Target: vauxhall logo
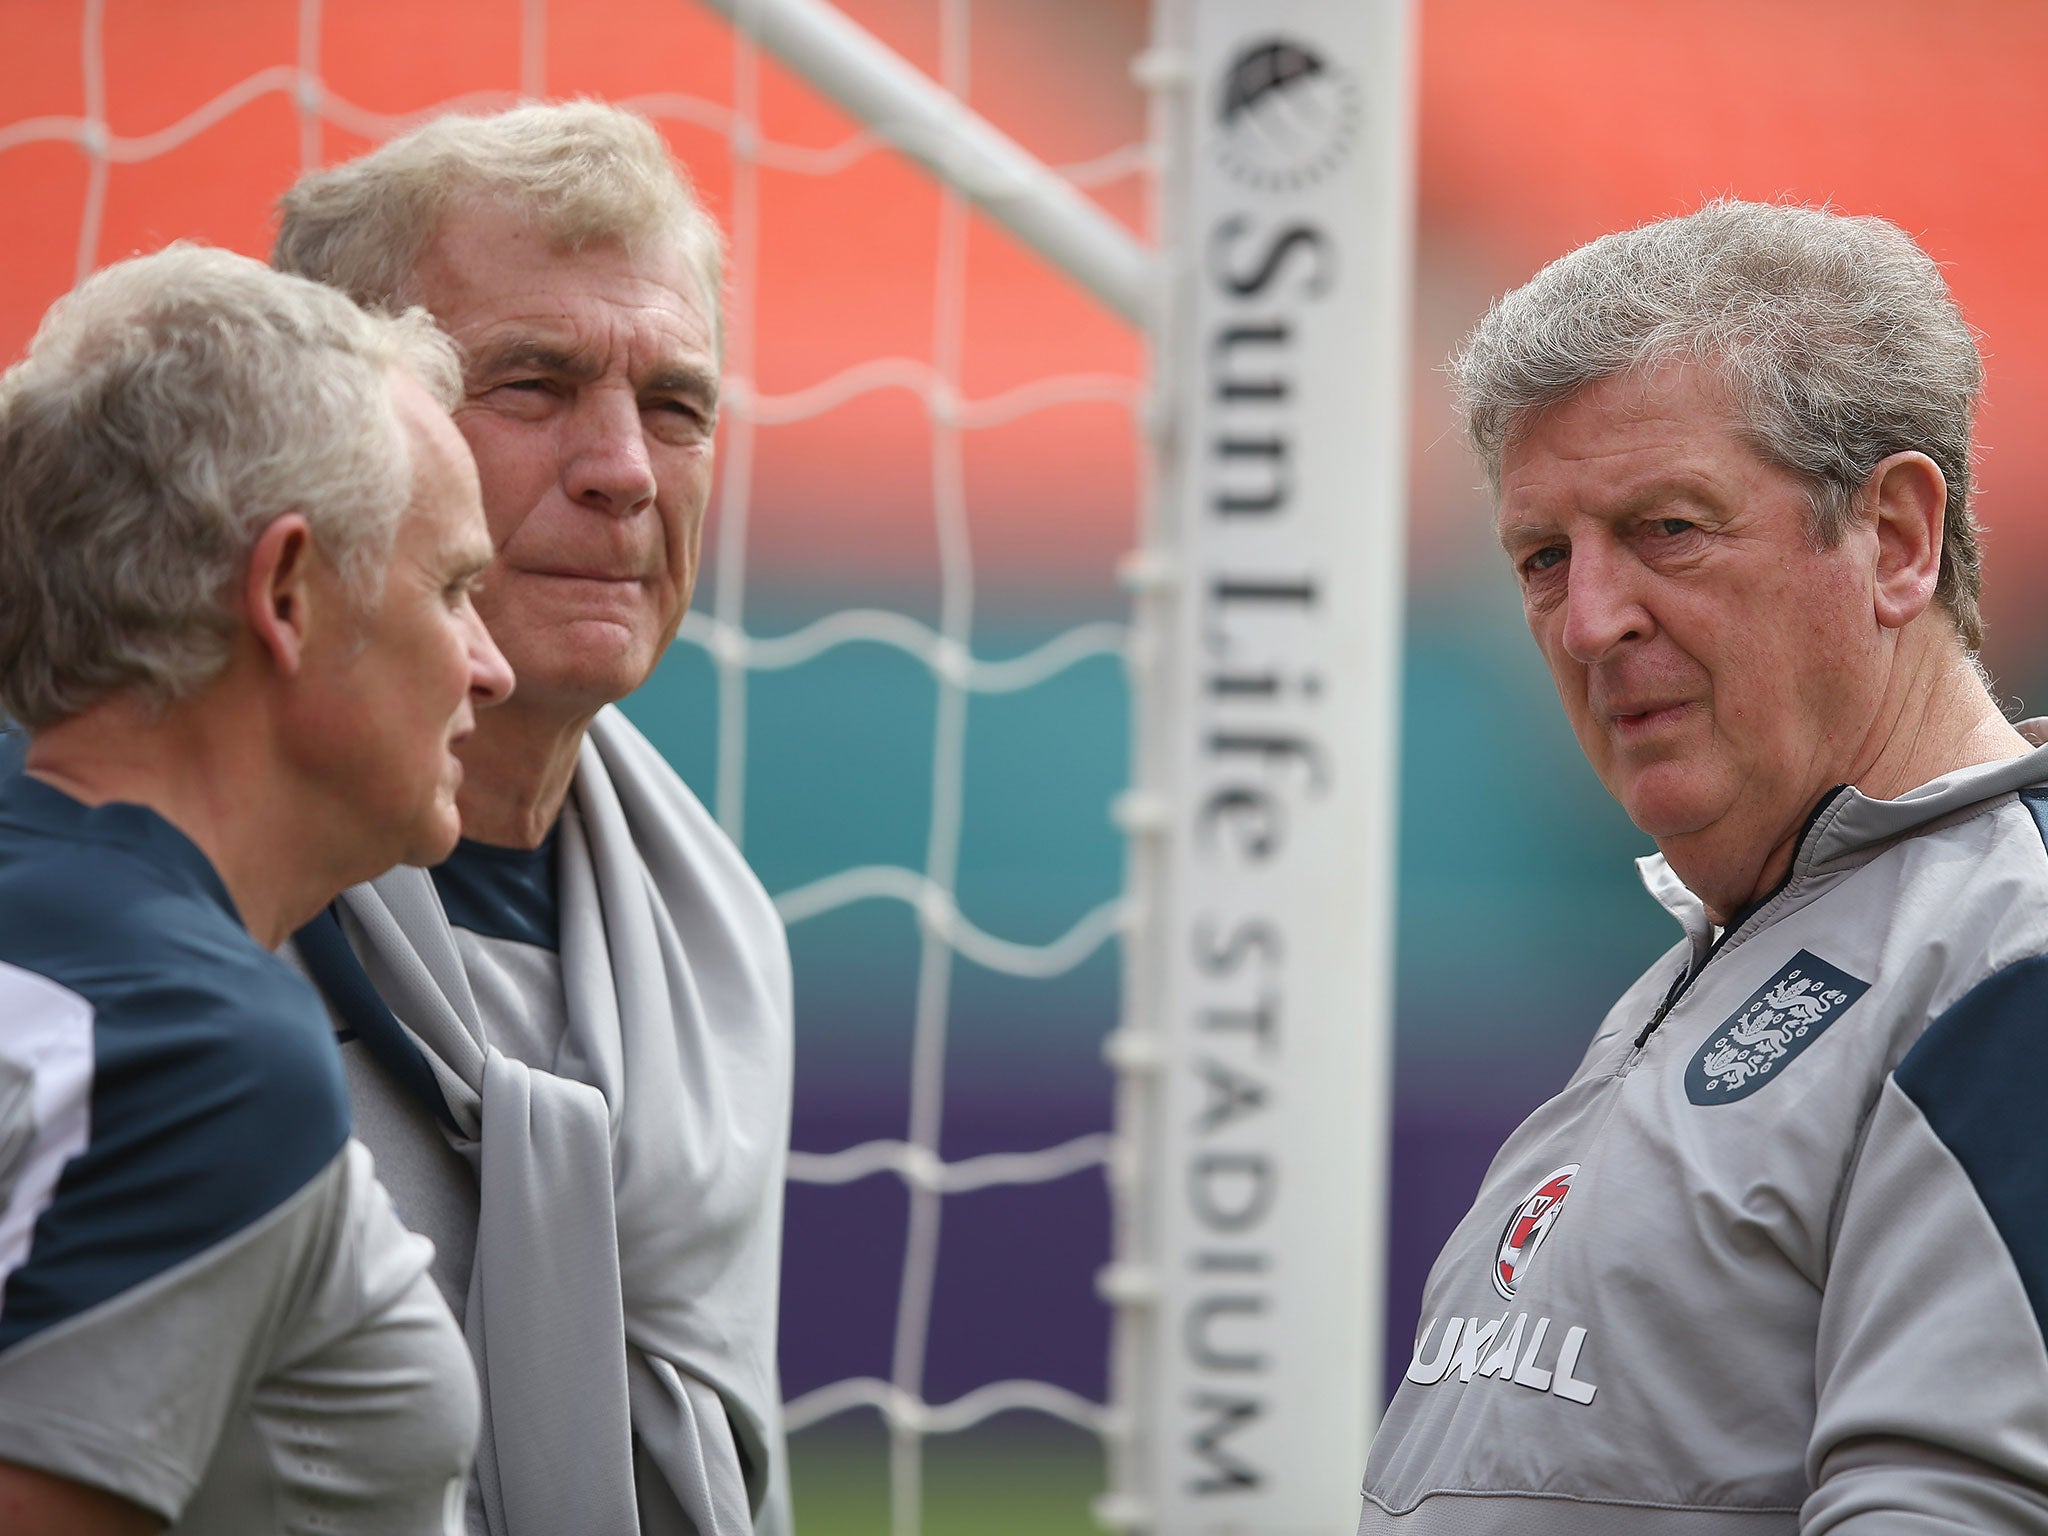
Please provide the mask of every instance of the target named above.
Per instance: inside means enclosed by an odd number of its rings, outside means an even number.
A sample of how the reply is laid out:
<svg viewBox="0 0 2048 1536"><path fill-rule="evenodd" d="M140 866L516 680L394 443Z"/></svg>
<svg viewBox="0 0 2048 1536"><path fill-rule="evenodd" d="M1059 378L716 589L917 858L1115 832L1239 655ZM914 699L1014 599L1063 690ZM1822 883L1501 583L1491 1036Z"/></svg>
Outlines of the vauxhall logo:
<svg viewBox="0 0 2048 1536"><path fill-rule="evenodd" d="M1553 1353L1546 1354L1546 1341L1552 1338L1552 1317L1524 1312L1513 1316L1431 1318L1418 1339L1406 1379L1427 1387L1455 1378L1461 1383L1495 1378L1580 1405L1591 1404L1599 1389L1595 1382L1578 1374L1590 1336L1587 1327L1566 1325ZM1502 1297L1513 1301L1535 1255L1553 1229L1581 1165L1573 1163L1548 1172L1510 1214L1501 1235L1492 1266L1493 1287Z"/></svg>
<svg viewBox="0 0 2048 1536"><path fill-rule="evenodd" d="M1357 80L1298 40L1269 35L1237 53L1222 81L1218 107L1217 157L1225 170L1241 183L1265 191L1292 191L1318 182L1346 158L1358 133L1361 115Z"/></svg>
<svg viewBox="0 0 2048 1536"><path fill-rule="evenodd" d="M1513 1300L1520 1281L1558 1217L1580 1165L1574 1163L1560 1168L1547 1175L1530 1195L1513 1211L1502 1231L1492 1272L1494 1288L1504 1299Z"/></svg>

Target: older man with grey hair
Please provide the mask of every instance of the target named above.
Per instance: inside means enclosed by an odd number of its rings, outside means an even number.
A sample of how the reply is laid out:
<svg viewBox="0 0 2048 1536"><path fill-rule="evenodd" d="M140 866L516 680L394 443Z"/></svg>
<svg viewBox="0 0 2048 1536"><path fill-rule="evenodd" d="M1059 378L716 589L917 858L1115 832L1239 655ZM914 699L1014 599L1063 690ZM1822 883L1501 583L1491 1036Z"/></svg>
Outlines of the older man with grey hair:
<svg viewBox="0 0 2048 1536"><path fill-rule="evenodd" d="M1659 850L1640 869L1685 935L1607 1014L1571 1082L1508 1139L1428 1280L1412 1361L1369 1457L1361 1531L1661 1536L1797 1532L1860 1536L2048 1530L2048 1147L2036 1128L2048 1085L2048 758L2002 716L1977 665L1979 552L1969 504L1978 350L1934 263L1893 225L1810 208L1729 203L1599 240L1558 260L1493 307L1453 361L1468 430L1497 494L1499 535L1568 719L1599 778Z"/></svg>
<svg viewBox="0 0 2048 1536"><path fill-rule="evenodd" d="M517 693L463 745L463 844L431 874L404 869L343 896L336 917L301 933L297 949L338 1015L359 1133L373 1149L404 1218L437 1243L436 1277L466 1327L487 1409L468 1528L495 1536L723 1536L786 1524L783 1452L774 1360L781 1202L790 1099L790 982L785 938L769 899L701 805L613 704L645 682L679 627L696 574L719 391L720 239L652 126L620 110L579 102L436 120L356 161L307 176L285 196L275 264L334 284L371 308L423 304L463 349L466 379L456 421L475 455L496 553L477 602L517 674Z"/></svg>
<svg viewBox="0 0 2048 1536"><path fill-rule="evenodd" d="M16 1536L104 1536L153 1530L455 1536L480 1409L463 1339L429 1276L430 1246L401 1227L350 1127L341 1064L318 996L269 951L345 887L402 860L434 862L457 841L455 748L512 680L469 600L490 553L473 464L447 413L460 385L453 349L423 316L371 317L328 289L224 252L179 246L99 272L50 311L24 359L0 378L0 706L29 729L26 771L0 777L0 1528Z"/></svg>

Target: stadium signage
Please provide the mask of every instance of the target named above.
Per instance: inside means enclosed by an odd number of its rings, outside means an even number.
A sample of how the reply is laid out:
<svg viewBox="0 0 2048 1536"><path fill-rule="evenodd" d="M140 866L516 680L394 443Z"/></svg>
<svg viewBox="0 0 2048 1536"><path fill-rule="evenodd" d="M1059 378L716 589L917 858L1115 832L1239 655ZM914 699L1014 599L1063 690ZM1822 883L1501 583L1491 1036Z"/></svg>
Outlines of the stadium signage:
<svg viewBox="0 0 2048 1536"><path fill-rule="evenodd" d="M1185 1155L1187 1209L1203 1245L1194 1249L1181 1341L1191 1377L1188 1492L1197 1499L1256 1492L1275 1480L1245 1429L1269 1417L1276 1399L1274 1327L1286 1317L1272 1290L1280 1268L1272 1219L1289 1159L1276 1133L1274 1072L1287 1053L1288 918L1283 910L1224 899L1193 913L1195 1047L1184 1063L1196 1084L1194 1132ZM1252 560L1210 565L1199 590L1200 703L1192 715L1200 792L1195 804L1194 854L1219 891L1256 892L1255 875L1288 869L1305 812L1330 793L1332 769L1322 716L1324 688L1311 660L1322 584L1306 561L1279 567ZM1295 515L1293 424L1299 337L1329 285L1331 235L1305 220L1266 224L1233 212L1213 230L1205 275L1218 302L1203 352L1211 414L1205 515L1212 519L1283 521Z"/></svg>
<svg viewBox="0 0 2048 1536"><path fill-rule="evenodd" d="M1177 1533L1330 1531L1354 1523L1371 1403L1377 1402L1390 817L1387 811L1398 616L1406 329L1405 11L1397 5L1192 0L1183 163L1193 174L1172 244L1189 254L1163 364L1178 452L1165 474L1178 568L1171 709L1174 823L1164 910L1166 1063L1157 1146L1164 1196L1152 1414L1164 1501L1152 1526Z"/></svg>

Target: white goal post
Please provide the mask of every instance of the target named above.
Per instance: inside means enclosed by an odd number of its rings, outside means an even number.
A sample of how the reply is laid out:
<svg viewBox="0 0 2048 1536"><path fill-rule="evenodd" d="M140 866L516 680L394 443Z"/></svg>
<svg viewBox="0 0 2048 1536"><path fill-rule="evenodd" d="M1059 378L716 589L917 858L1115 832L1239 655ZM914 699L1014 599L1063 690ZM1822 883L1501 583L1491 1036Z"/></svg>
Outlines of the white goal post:
<svg viewBox="0 0 2048 1536"><path fill-rule="evenodd" d="M1389 1104L1394 818L1402 588L1411 185L1409 16L1402 0L1161 0L1155 24L1166 304L1152 338L1161 479L1137 582L1138 744L1130 886L1146 922L1127 947L1117 1174L1125 1224L1110 1290L1124 1307L1113 1389L1132 1414L1105 1514L1117 1523L1168 1533L1320 1533L1350 1530L1380 1383Z"/></svg>
<svg viewBox="0 0 2048 1536"><path fill-rule="evenodd" d="M1134 782L1121 807L1130 846L1122 1022L1106 1048L1121 1077L1111 1171L1118 1245L1101 1287L1118 1312L1110 1405L1099 1421L1109 1445L1110 1487L1096 1509L1105 1525L1184 1536L1292 1536L1348 1529L1379 1391L1388 1144L1392 931L1411 221L1411 17L1405 0L1155 0L1154 46L1137 65L1153 95L1159 244L1149 253L1060 178L821 0L707 0L747 36L1149 335L1152 492L1143 547L1131 556Z"/></svg>

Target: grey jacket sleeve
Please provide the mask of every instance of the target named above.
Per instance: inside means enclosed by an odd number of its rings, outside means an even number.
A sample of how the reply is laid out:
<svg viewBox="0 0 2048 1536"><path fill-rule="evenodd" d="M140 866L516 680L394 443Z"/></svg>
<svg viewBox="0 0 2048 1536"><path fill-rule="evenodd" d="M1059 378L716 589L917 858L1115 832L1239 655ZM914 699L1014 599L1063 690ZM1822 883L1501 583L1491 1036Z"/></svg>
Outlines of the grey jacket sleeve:
<svg viewBox="0 0 2048 1536"><path fill-rule="evenodd" d="M1801 1513L1807 1536L1930 1536L1958 1532L2027 1534L2048 1529L2048 1342L2048 1143L2037 1132L2048 1076L2039 1034L2048 1010L2048 956L2010 966L1975 988L1928 1029L1880 1091L1843 1195L1825 1282L1816 1361L1816 1418L1806 1466L1814 1489Z"/></svg>

